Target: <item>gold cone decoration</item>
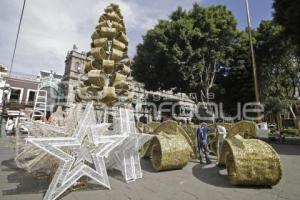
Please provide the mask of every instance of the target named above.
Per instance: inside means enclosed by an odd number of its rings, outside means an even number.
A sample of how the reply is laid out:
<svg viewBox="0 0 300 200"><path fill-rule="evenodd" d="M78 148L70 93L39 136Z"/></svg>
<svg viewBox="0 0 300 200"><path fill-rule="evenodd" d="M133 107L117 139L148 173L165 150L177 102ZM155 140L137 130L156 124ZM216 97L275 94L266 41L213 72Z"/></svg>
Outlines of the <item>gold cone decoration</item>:
<svg viewBox="0 0 300 200"><path fill-rule="evenodd" d="M98 25L96 27L95 31L91 37L92 39L89 61L86 63L84 73L88 77L88 81L82 82L80 88L77 89L77 94L76 99L80 101L88 101L95 100L112 107L116 103L125 103L123 104L131 103L132 99L132 84L128 77L130 74L130 61L128 57L128 39L126 34L126 30L122 15L118 5L114 4L110 4L104 11L104 14L100 16Z"/></svg>

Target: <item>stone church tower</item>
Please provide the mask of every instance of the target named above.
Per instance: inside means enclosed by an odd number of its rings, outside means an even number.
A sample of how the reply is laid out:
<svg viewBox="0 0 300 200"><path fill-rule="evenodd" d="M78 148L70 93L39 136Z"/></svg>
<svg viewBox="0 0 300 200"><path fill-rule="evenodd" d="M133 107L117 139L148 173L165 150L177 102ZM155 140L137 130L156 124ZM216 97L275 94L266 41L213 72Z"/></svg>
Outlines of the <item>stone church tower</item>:
<svg viewBox="0 0 300 200"><path fill-rule="evenodd" d="M65 62L65 69L64 76L62 82L64 90L65 97L65 101L66 105L70 105L71 104L75 101L75 87L79 86L80 81L79 80L79 79L84 72L84 68L87 61L87 57L85 52L79 52L76 46L77 45L74 45L72 50L68 52Z"/></svg>

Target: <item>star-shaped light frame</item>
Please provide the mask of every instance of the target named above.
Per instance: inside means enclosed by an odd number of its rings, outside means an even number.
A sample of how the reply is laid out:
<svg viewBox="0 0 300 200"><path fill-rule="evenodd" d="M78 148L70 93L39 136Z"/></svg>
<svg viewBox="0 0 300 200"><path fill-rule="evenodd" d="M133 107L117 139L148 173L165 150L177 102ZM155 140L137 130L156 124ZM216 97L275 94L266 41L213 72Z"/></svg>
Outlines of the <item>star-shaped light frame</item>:
<svg viewBox="0 0 300 200"><path fill-rule="evenodd" d="M86 108L76 127L72 136L70 137L35 138L28 138L27 141L60 160L60 164L45 195L44 200L52 200L57 198L65 191L74 184L77 180L83 176L87 176L94 180L105 187L110 188L110 186L105 165L104 157L124 139L116 137L107 137L103 139L99 138L97 143L94 142L95 136L92 135L91 127L95 127L96 121L93 111L93 107L92 103L88 103ZM92 159L95 169L85 163L87 158L75 150L84 147L89 150L89 153Z"/></svg>
<svg viewBox="0 0 300 200"><path fill-rule="evenodd" d="M103 124L103 127L99 128L94 128L93 131L96 132L92 135L98 135L95 134L105 130L105 135L108 135L118 137L122 137L123 139L120 144L113 150L115 151L111 151L106 162L106 163L109 168L113 168L121 171L127 183L134 181L142 177L142 172L140 162L139 150L143 144L150 140L153 136L148 134L136 133L134 117L134 114L132 109L119 108L117 111L117 115L114 116L113 127L112 131L107 130L107 128L103 129L104 126L108 127L108 125ZM102 139L102 137L99 138Z"/></svg>

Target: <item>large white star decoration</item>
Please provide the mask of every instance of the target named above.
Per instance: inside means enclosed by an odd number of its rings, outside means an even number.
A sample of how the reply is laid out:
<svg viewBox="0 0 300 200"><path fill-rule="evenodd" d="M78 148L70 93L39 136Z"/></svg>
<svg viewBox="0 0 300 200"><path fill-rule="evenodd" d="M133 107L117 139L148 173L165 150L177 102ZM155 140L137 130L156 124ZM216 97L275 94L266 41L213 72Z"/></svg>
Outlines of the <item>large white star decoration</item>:
<svg viewBox="0 0 300 200"><path fill-rule="evenodd" d="M116 151L111 152L113 158L114 164L114 168L119 169L122 173L124 177L126 182L131 182L136 180L137 179L142 178L142 172L140 164L140 160L139 151L140 147L146 142L152 138L152 136L147 134L141 134L131 133L130 135L126 137L122 144L118 146L115 150Z"/></svg>
<svg viewBox="0 0 300 200"><path fill-rule="evenodd" d="M113 131L106 131L106 135L112 135L110 136L120 137L124 138L121 143L121 144L116 147L114 151L110 151L110 155L109 155L106 163L109 168L113 168L117 169L121 171L124 177L126 182L130 182L140 178L142 178L142 172L140 164L139 150L143 144L149 140L154 136L147 134L136 133L134 117L133 110L129 109L120 108L116 116L115 117L113 127ZM102 131L97 128L92 130L96 132ZM102 126L107 126L106 124Z"/></svg>
<svg viewBox="0 0 300 200"><path fill-rule="evenodd" d="M60 164L45 195L44 200L52 200L57 198L65 191L74 184L77 180L83 176L87 176L94 180L105 187L110 188L110 186L105 166L104 157L108 155L110 151L123 140L117 137L113 138L107 137L103 139L99 138L97 143L94 142L95 136L92 136L91 127L95 127L96 121L93 111L93 106L91 102L90 104L87 104L86 108L76 127L72 136L68 137L37 138L28 138L27 141L48 153L54 156L60 160ZM93 164L95 168L91 168Z"/></svg>

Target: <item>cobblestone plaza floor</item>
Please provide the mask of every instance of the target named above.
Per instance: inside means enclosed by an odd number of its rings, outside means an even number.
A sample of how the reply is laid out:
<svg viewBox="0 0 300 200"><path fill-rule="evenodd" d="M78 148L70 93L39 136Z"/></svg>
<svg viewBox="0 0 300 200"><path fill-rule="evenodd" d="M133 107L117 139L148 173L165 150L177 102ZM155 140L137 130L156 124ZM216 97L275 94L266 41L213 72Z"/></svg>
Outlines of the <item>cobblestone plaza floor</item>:
<svg viewBox="0 0 300 200"><path fill-rule="evenodd" d="M88 200L98 199L105 200L121 200L125 199L136 200L153 200L157 199L170 200L182 200L205 199L209 200L232 199L234 200L239 199L245 200L249 199L264 200L286 199L293 200L298 200L300 196L300 145L285 145L273 144L273 146L280 155L283 166L283 176L281 182L272 188L242 188L234 187L230 185L226 176L226 170L218 167L214 164L208 165L200 165L197 161L191 162L182 170L178 170L162 172L155 172L151 165L150 160L142 159L142 167L144 175L143 179L127 184L122 180L119 173L115 171L109 172L110 180L112 189L108 190L96 185L92 184L86 189L82 191L75 191L66 194L59 199L68 200L77 200L81 199ZM31 175L17 168L14 162L14 153L13 144L8 141L4 136L0 140L0 161L1 165L0 182L0 200L41 200L49 184L46 180L37 180L32 178Z"/></svg>

